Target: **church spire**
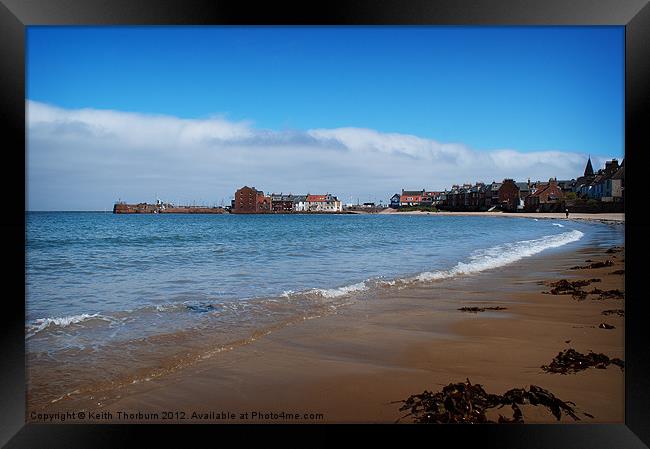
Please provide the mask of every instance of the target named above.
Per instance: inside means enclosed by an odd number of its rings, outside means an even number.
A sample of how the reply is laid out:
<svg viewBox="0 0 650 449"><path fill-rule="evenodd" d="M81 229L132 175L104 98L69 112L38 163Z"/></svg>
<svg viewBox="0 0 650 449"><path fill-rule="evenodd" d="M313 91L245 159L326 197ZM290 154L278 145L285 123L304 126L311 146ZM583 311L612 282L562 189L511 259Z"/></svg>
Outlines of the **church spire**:
<svg viewBox="0 0 650 449"><path fill-rule="evenodd" d="M584 172L584 176L593 176L594 174L590 157L590 155Z"/></svg>

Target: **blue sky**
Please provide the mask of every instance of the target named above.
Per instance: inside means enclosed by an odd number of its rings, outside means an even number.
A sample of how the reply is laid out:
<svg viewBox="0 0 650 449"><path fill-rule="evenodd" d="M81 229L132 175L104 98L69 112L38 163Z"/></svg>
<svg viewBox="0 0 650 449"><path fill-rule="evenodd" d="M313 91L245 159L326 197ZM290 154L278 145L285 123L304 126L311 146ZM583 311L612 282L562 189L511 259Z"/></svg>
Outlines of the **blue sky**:
<svg viewBox="0 0 650 449"><path fill-rule="evenodd" d="M198 191L178 181L183 177L169 173L164 181L143 180L129 191L117 192L113 186L119 179L107 178L103 189L78 193L89 171L100 171L134 154L120 153L133 136L118 136L125 128L114 129L106 123L122 123L118 116L141 119L154 129L157 125L148 119L175 120L183 137L191 130L218 127L218 145L208 131L200 131L201 155L180 154L181 149L163 148L160 156L188 168L185 177L198 165L225 163L227 149L265 147L270 135L278 158L319 151L332 144L328 156L312 154L329 173L340 173L326 184L296 178L292 186L285 182L288 176L245 179L259 174L248 165L229 181L258 184L263 190L323 188L345 195L384 195L412 181L428 188L443 188L452 178L464 182L503 176L575 177L585 155L591 154L599 164L609 157L623 158L624 140L624 27L615 27L137 27L27 27L27 73L28 131L31 137L32 149L28 162L29 201L36 208L99 208L112 195L123 193L135 201L146 201L155 192L191 191L195 201L227 196L226 186ZM429 172L413 173L402 179L377 168L349 170L359 159L331 156L353 148L374 148L378 153L429 159ZM499 151L508 151L530 164L514 165L511 172L494 166L492 172L465 164L453 176L441 177L435 172L439 155L431 146L456 146L477 156L499 161ZM122 149L107 147L99 153L87 154L100 128L115 135ZM534 168L556 153L566 155L568 171L553 165ZM64 176L48 160L70 157ZM236 144L219 134L227 126L239 130ZM29 104L39 111L38 127L31 119ZM86 152L81 159L71 148L76 144ZM350 181L353 172L369 182ZM79 133L79 124L95 131ZM173 185L176 190L165 191L163 185ZM44 132L44 121L53 121Z"/></svg>

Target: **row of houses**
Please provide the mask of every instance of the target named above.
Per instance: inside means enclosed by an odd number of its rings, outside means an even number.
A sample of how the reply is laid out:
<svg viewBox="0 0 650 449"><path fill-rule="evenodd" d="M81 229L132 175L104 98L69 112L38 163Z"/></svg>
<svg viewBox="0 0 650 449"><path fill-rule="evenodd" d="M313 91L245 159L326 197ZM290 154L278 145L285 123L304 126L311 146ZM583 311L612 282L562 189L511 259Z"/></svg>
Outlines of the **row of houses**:
<svg viewBox="0 0 650 449"><path fill-rule="evenodd" d="M342 205L336 196L328 193L324 194L313 194L299 195L276 193L265 195L263 191L258 190L253 187L244 186L235 192L235 197L231 204L231 213L285 213L310 212L333 213L342 212Z"/></svg>
<svg viewBox="0 0 650 449"><path fill-rule="evenodd" d="M568 193L572 192L571 199L592 199L604 202L624 202L624 160L620 167L616 159L607 161L604 168L594 173L589 157L583 176L577 179L565 180L550 179L546 182L537 181L517 182L512 179L505 179L501 182L493 182L489 184L478 182L474 184L454 185L448 190L440 191L410 191L402 190L401 194L395 194L390 200L390 207L396 209L415 206L425 207L430 206L448 210L482 211L496 209L511 211L521 210L546 212L563 210Z"/></svg>
<svg viewBox="0 0 650 449"><path fill-rule="evenodd" d="M395 208L415 206L431 206L439 204L441 192L427 191L424 189L420 191L407 191L402 189L401 194L395 194L390 200L390 207Z"/></svg>
<svg viewBox="0 0 650 449"><path fill-rule="evenodd" d="M624 188L625 172L624 159L619 166L617 159L613 159L605 163L605 167L594 173L590 159L589 159L583 176L576 180L574 191L579 194L580 197L599 200L605 202L624 202Z"/></svg>

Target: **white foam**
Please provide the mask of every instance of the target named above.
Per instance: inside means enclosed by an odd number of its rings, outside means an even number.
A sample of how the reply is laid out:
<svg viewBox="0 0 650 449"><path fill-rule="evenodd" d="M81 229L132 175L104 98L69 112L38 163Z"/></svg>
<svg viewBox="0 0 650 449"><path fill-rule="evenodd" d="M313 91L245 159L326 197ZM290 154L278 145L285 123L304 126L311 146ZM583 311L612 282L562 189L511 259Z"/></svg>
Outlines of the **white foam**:
<svg viewBox="0 0 650 449"><path fill-rule="evenodd" d="M552 236L546 236L538 239L522 241L496 246L485 250L478 251L470 257L469 262L460 262L450 270L445 270L430 272L424 272L412 279L418 281L429 281L449 278L458 275L476 273L506 265L536 254L547 249L558 247L579 240L584 234L576 229L572 231Z"/></svg>
<svg viewBox="0 0 650 449"><path fill-rule="evenodd" d="M375 282L379 285L384 286L395 286L397 282L397 280L393 279L395 280L378 280Z"/></svg>
<svg viewBox="0 0 650 449"><path fill-rule="evenodd" d="M460 275L480 272L509 264L551 248L558 247L579 240L585 234L576 230L556 235L545 236L537 239L521 241L500 245L475 252L467 262L460 262L450 270L442 270L422 273L412 278L402 279L365 281L341 287L328 289L312 289L305 292L295 292L291 290L284 291L281 296L285 298L289 298L307 293L317 294L328 299L341 297L369 289L369 284L393 287L416 281L431 281L449 278Z"/></svg>
<svg viewBox="0 0 650 449"><path fill-rule="evenodd" d="M93 314L83 314L70 316L50 318L43 318L34 320L28 327L26 338L28 338L45 329L51 326L61 327L65 327L85 321L94 319L112 322L113 320L97 313Z"/></svg>
<svg viewBox="0 0 650 449"><path fill-rule="evenodd" d="M365 282L360 282L355 284L329 289L316 289L312 290L313 293L317 293L326 298L336 298L354 293L356 292L368 290L368 287Z"/></svg>
<svg viewBox="0 0 650 449"><path fill-rule="evenodd" d="M563 227L565 226L559 223L552 223L553 226Z"/></svg>
<svg viewBox="0 0 650 449"><path fill-rule="evenodd" d="M156 311L161 312L165 312L177 308L178 306L179 305L175 304L167 303L169 304L156 305L155 307Z"/></svg>

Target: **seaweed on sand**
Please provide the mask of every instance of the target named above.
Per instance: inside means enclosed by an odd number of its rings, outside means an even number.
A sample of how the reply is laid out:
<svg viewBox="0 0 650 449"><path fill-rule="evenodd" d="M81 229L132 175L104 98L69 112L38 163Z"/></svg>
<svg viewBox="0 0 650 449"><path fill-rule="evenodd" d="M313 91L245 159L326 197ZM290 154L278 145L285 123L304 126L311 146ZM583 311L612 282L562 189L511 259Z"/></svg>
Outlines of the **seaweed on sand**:
<svg viewBox="0 0 650 449"><path fill-rule="evenodd" d="M612 261L608 259L609 260L607 260L603 262L595 262L588 265L571 267L572 270L581 269L592 269L606 267L614 265L613 261Z"/></svg>
<svg viewBox="0 0 650 449"><path fill-rule="evenodd" d="M593 279L585 280L569 281L565 279L562 279L556 282L551 282L548 286L554 287L548 292L542 292L546 294L559 295L566 295L571 294L574 299L586 299L587 293L580 288L595 282L599 282L602 280L595 278L591 278Z"/></svg>
<svg viewBox="0 0 650 449"><path fill-rule="evenodd" d="M624 317L624 310L622 309L609 309L601 312L602 315L610 315L614 314L622 317L623 315Z"/></svg>
<svg viewBox="0 0 650 449"><path fill-rule="evenodd" d="M495 306L493 307L462 307L458 309L459 311L476 313L479 312L483 312L487 310L505 310L508 308L499 306Z"/></svg>
<svg viewBox="0 0 650 449"><path fill-rule="evenodd" d="M621 270L616 270L611 273L611 274L616 275L623 275L625 274L625 270L623 269L619 269Z"/></svg>
<svg viewBox="0 0 650 449"><path fill-rule="evenodd" d="M598 328L607 329L613 329L616 327L612 325L609 325L609 324L604 322L599 324Z"/></svg>
<svg viewBox="0 0 650 449"><path fill-rule="evenodd" d="M521 388L514 388L501 395L487 393L480 384L473 384L466 378L466 382L452 383L444 387L441 391L434 393L425 390L423 393L411 396L405 400L395 402L403 404L399 410L410 412L396 420L398 422L407 417L412 417L415 423L496 423L487 417L486 413L489 409L500 408L509 405L513 413L511 418L505 417L500 414L497 423L525 423L520 405L545 406L559 422L563 413L575 420L580 420L575 409L575 403L562 401L547 390L535 385L530 385L528 390ZM589 413L582 413L586 416L593 418Z"/></svg>
<svg viewBox="0 0 650 449"><path fill-rule="evenodd" d="M618 289L610 290L602 290L594 287L591 291L586 291L581 288L595 282L599 282L602 280L595 278L587 280L568 281L564 279L547 284L553 287L550 291L541 293L556 295L572 295L573 299L584 300L588 294L599 295L597 299L624 299L624 293Z"/></svg>
<svg viewBox="0 0 650 449"><path fill-rule="evenodd" d="M602 290L595 288L593 290L588 292L588 294L599 295L598 299L624 299L624 292L618 289L608 290Z"/></svg>
<svg viewBox="0 0 650 449"><path fill-rule="evenodd" d="M590 367L594 367L600 369L604 369L611 364L618 366L624 371L624 361L618 358L610 358L604 354L591 352L587 354L583 354L571 348L561 352L554 358L550 364L541 366L542 370L546 372L563 374L574 373L584 370Z"/></svg>

